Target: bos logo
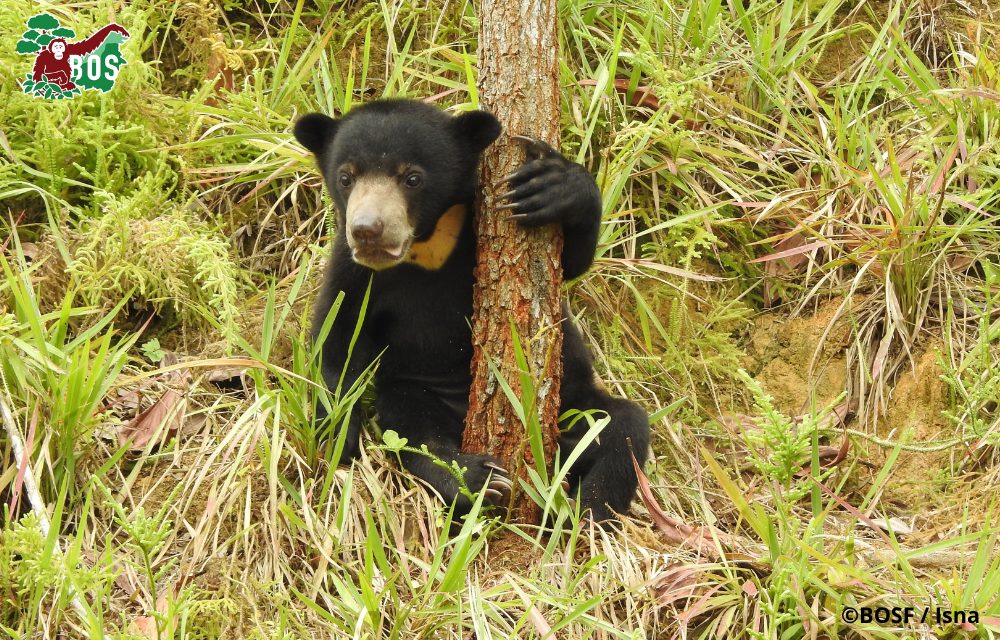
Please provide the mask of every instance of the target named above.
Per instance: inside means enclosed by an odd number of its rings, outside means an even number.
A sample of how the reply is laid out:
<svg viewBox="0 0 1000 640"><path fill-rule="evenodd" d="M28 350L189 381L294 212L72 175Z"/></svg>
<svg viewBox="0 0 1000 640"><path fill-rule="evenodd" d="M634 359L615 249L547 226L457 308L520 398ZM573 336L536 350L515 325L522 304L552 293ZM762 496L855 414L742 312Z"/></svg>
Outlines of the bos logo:
<svg viewBox="0 0 1000 640"><path fill-rule="evenodd" d="M60 26L59 20L52 15L43 13L34 16L27 21L28 30L23 33L16 47L17 54L34 55L34 63L32 69L20 83L24 93L45 99L58 99L73 98L88 89L106 92L112 89L121 67L127 62L118 47L131 34L118 24L109 24L83 40L70 41L76 37L74 30Z"/></svg>

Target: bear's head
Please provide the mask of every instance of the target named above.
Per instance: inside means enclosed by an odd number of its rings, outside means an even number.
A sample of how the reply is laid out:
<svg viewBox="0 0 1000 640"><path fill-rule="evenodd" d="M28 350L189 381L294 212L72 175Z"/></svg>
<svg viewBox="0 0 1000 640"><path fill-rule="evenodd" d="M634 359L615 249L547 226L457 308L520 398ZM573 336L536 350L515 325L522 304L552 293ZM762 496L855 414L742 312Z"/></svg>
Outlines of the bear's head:
<svg viewBox="0 0 1000 640"><path fill-rule="evenodd" d="M430 238L443 216L457 205L472 207L477 183L477 168L480 155L501 133L501 125L493 115L483 111L468 112L452 117L431 105L409 100L382 100L356 108L339 120L317 113L306 115L296 122L294 132L296 139L316 156L319 168L338 209L338 231L346 240L355 262L374 269L383 269L397 265L408 257L411 247Z"/></svg>

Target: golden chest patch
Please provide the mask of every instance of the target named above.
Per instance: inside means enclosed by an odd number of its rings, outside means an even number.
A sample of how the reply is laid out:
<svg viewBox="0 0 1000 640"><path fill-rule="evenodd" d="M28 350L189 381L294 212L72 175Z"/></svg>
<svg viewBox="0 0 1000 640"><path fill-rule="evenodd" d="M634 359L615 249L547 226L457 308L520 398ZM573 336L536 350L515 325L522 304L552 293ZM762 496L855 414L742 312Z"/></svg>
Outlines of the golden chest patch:
<svg viewBox="0 0 1000 640"><path fill-rule="evenodd" d="M414 264L428 270L435 270L440 269L450 256L458 241L467 214L465 205L460 204L450 207L439 219L432 234L427 240L415 243L410 247L408 256L405 262Z"/></svg>

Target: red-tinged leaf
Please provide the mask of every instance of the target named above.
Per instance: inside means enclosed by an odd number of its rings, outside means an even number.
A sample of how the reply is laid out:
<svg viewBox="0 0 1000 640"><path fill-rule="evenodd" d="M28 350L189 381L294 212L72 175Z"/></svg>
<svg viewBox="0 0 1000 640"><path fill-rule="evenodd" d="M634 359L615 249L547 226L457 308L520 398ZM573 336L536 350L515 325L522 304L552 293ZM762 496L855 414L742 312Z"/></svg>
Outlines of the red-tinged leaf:
<svg viewBox="0 0 1000 640"><path fill-rule="evenodd" d="M841 447L827 446L819 446L817 452L818 461L821 468L826 468L834 466L843 460L846 456L846 450L850 448L842 445ZM849 439L845 437L844 442L849 444Z"/></svg>
<svg viewBox="0 0 1000 640"><path fill-rule="evenodd" d="M160 434L161 428L165 428L169 436L175 435L183 420L186 401L185 397L169 388L156 402L140 414L119 432L119 444L124 445L128 442L131 450L143 450L149 442Z"/></svg>
<svg viewBox="0 0 1000 640"><path fill-rule="evenodd" d="M540 637L551 637L552 627L531 600L529 596L521 589L515 581L508 582L518 594L525 606L526 614Z"/></svg>
<svg viewBox="0 0 1000 640"><path fill-rule="evenodd" d="M890 333L882 338L880 345L873 360L871 375L872 378L878 378L884 366L884 364L888 356L889 348L892 342L892 334Z"/></svg>
<svg viewBox="0 0 1000 640"><path fill-rule="evenodd" d="M24 479L33 448L34 440L38 418L38 406L37 404L31 418L29 425L28 433L24 443L24 453L16 475L9 506L9 513L15 513L17 508Z"/></svg>
<svg viewBox="0 0 1000 640"><path fill-rule="evenodd" d="M856 409L856 401L846 399L834 407L833 407L818 425L818 428L823 430L834 429L844 426L848 415ZM793 418L793 422L799 424L803 422L807 416L805 415L798 415ZM846 444L840 447L846 449Z"/></svg>
<svg viewBox="0 0 1000 640"><path fill-rule="evenodd" d="M971 203L951 194L945 194L945 200L954 203L989 219L994 218L996 214L987 211Z"/></svg>
<svg viewBox="0 0 1000 640"><path fill-rule="evenodd" d="M952 167L959 152L959 147L957 143L952 148L941 167L939 172L935 180L930 189L930 193L940 193L948 173Z"/></svg>
<svg viewBox="0 0 1000 640"><path fill-rule="evenodd" d="M730 204L743 208L765 208L771 204L771 202L761 201L734 201Z"/></svg>
<svg viewBox="0 0 1000 640"><path fill-rule="evenodd" d="M703 573L694 566L677 563L666 568L664 572L657 575L650 582L650 588L658 604L665 606L672 604L679 600L687 600L697 595Z"/></svg>
<svg viewBox="0 0 1000 640"><path fill-rule="evenodd" d="M752 598L756 597L760 593L754 582L750 580L746 580L741 587L741 591L748 596Z"/></svg>
<svg viewBox="0 0 1000 640"><path fill-rule="evenodd" d="M719 422L730 430L734 435L749 431L759 430L759 425L755 419L749 415L736 413L737 414L724 415L719 418Z"/></svg>
<svg viewBox="0 0 1000 640"><path fill-rule="evenodd" d="M442 99L460 92L460 89L449 89L422 99L423 102L430 103L435 103Z"/></svg>
<svg viewBox="0 0 1000 640"><path fill-rule="evenodd" d="M823 241L816 241L811 243L798 245L748 261L754 263L769 262L803 254L828 245L830 243ZM790 236L777 244L776 246L780 246L795 245L802 240L800 236ZM806 261L803 257L796 261L789 261L792 268Z"/></svg>
<svg viewBox="0 0 1000 640"><path fill-rule="evenodd" d="M994 101L1000 102L1000 92L992 91L985 89L964 89L952 93L952 95L966 97L976 97Z"/></svg>
<svg viewBox="0 0 1000 640"><path fill-rule="evenodd" d="M980 619L981 624L993 627L1000 630L1000 616L982 616Z"/></svg>
<svg viewBox="0 0 1000 640"><path fill-rule="evenodd" d="M206 75L206 79L210 80L215 79L216 81L214 87L216 95L220 95L223 89L230 92L234 87L234 81L233 70L229 65L227 60L222 50L213 50L207 62Z"/></svg>
<svg viewBox="0 0 1000 640"><path fill-rule="evenodd" d="M644 504L651 515L654 524L669 541L680 546L690 545L699 553L717 560L720 556L709 533L701 527L693 527L671 517L662 510L649 484L648 478L635 458L634 454L630 454L639 483L639 494Z"/></svg>
<svg viewBox="0 0 1000 640"><path fill-rule="evenodd" d="M158 632L155 618L148 616L137 616L132 622L132 626L136 634L144 638L151 640L158 640Z"/></svg>
<svg viewBox="0 0 1000 640"><path fill-rule="evenodd" d="M966 272L976 261L975 257L965 254L959 254L957 255L950 255L945 260L949 268L957 272Z"/></svg>
<svg viewBox="0 0 1000 640"><path fill-rule="evenodd" d="M911 148L897 155L895 164L901 173L906 173L920 154L919 150ZM888 163L879 173L880 178L886 178L892 171L893 167L892 163Z"/></svg>
<svg viewBox="0 0 1000 640"><path fill-rule="evenodd" d="M649 108L655 110L660 108L660 99L653 93L651 88L645 85L637 85L634 90L630 101L631 106L640 106ZM630 82L624 79L616 79L614 82L615 89L622 95L627 95L629 90Z"/></svg>
<svg viewBox="0 0 1000 640"><path fill-rule="evenodd" d="M856 410L858 401L850 399L845 399L833 408L827 416L824 422L820 426L821 429L831 429L840 427L846 425L847 416Z"/></svg>
<svg viewBox="0 0 1000 640"><path fill-rule="evenodd" d="M829 468L837 466L846 459L850 449L850 440L845 432L840 447L826 446L819 447L818 455L821 468ZM823 423L819 425L819 429L830 429L845 426L847 415L855 409L855 402L848 400L844 400L831 410ZM796 475L805 476L809 473L809 462ZM796 416L793 421L800 423L804 420L805 416Z"/></svg>
<svg viewBox="0 0 1000 640"><path fill-rule="evenodd" d="M845 459L849 448L849 438L845 437L842 444L839 448L831 446L820 446L817 453L819 461L819 465L821 469L825 469L837 466ZM804 477L809 475L811 466L811 461L806 461L801 469L795 474L799 477Z"/></svg>
<svg viewBox="0 0 1000 640"><path fill-rule="evenodd" d="M720 583L707 590L693 604L683 611L678 612L676 617L681 623L686 625L691 623L691 621L706 612L711 598L723 587L723 583Z"/></svg>
<svg viewBox="0 0 1000 640"><path fill-rule="evenodd" d="M867 516L854 506L849 503L825 484L816 478L812 478L812 481L816 483L823 491L842 507L880 536L887 545L894 545L890 539L874 522L871 518Z"/></svg>
<svg viewBox="0 0 1000 640"><path fill-rule="evenodd" d="M850 440L845 433L840 447L833 458L829 463L829 466L834 466L838 465L845 460L850 448Z"/></svg>
<svg viewBox="0 0 1000 640"><path fill-rule="evenodd" d="M773 279L792 273L798 272L803 265L807 263L807 258L803 255L827 245L825 241L817 241L810 243L806 243L806 237L799 232L781 239L775 246L777 252L751 260L751 263L765 263L764 271L767 277L764 281L764 290L763 294L765 305L770 307L781 298L773 293Z"/></svg>
<svg viewBox="0 0 1000 640"><path fill-rule="evenodd" d="M155 604L156 613L162 618L166 619L165 626L161 634L157 629L156 618L152 616L138 616L132 621L132 625L139 635L150 640L158 640L162 638L170 638L174 637L176 623L175 619L168 619L170 601L169 598L177 598L182 588L191 581L192 575L184 574L175 582L171 586L169 590L164 590L159 596Z"/></svg>

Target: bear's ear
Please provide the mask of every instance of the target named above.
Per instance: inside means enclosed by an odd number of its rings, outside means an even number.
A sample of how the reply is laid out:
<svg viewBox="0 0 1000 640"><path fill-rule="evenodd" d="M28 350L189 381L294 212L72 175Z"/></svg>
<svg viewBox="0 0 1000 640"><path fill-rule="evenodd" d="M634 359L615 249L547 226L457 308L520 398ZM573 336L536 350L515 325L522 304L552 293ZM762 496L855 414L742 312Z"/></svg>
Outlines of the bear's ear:
<svg viewBox="0 0 1000 640"><path fill-rule="evenodd" d="M293 131L295 138L308 150L318 155L324 150L333 138L340 123L336 120L320 113L312 113L304 116L295 123Z"/></svg>
<svg viewBox="0 0 1000 640"><path fill-rule="evenodd" d="M453 124L459 138L469 144L476 153L481 152L496 140L502 130L500 122L491 114L485 111L468 111L455 117Z"/></svg>

